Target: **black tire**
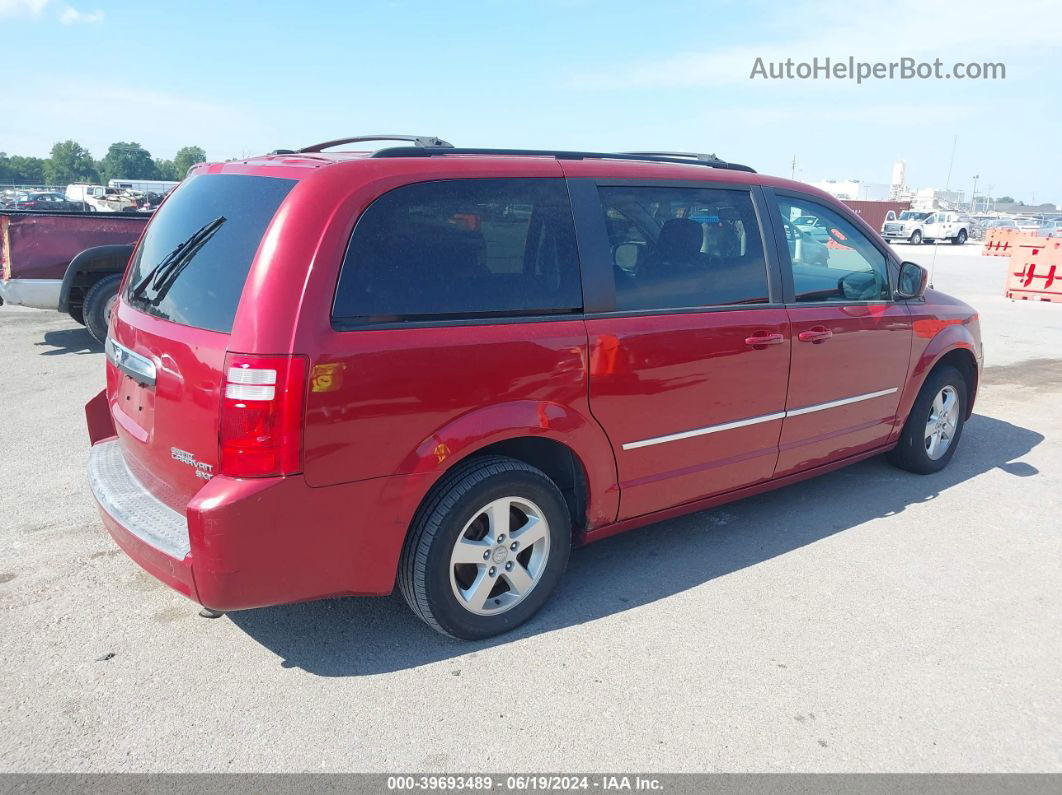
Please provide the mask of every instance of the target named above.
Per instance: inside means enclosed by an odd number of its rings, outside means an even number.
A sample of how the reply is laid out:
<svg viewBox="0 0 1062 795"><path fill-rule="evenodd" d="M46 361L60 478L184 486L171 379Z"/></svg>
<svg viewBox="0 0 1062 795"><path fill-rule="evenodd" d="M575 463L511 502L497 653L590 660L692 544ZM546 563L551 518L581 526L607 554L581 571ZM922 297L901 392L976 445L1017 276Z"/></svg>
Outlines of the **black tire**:
<svg viewBox="0 0 1062 795"><path fill-rule="evenodd" d="M548 599L567 565L571 543L571 517L559 489L543 472L518 460L500 456L483 456L460 464L431 490L414 518L399 564L398 583L401 593L415 614L439 633L470 640L486 638L512 630L532 617ZM470 611L459 602L451 584L451 554L466 525L490 502L508 496L530 500L541 510L548 524L548 553L539 578L523 599L510 608L495 615L479 615Z"/></svg>
<svg viewBox="0 0 1062 795"><path fill-rule="evenodd" d="M932 474L945 468L953 457L961 439L968 403L966 383L961 373L953 367L943 366L931 372L923 385L901 432L899 443L889 455L890 462L899 468L919 474ZM931 416L934 399L947 387L951 387L956 393L958 401L954 432L946 449L938 458L932 458L927 450L926 441L926 430Z"/></svg>
<svg viewBox="0 0 1062 795"><path fill-rule="evenodd" d="M922 233L920 230L915 230L911 235L909 240L910 244L914 245L918 245L922 244L923 240Z"/></svg>
<svg viewBox="0 0 1062 795"><path fill-rule="evenodd" d="M86 294L82 309L83 317L86 328L94 339L102 345L105 341L108 332L110 305L115 298L122 278L122 274L113 274L104 277L95 283Z"/></svg>
<svg viewBox="0 0 1062 795"><path fill-rule="evenodd" d="M83 306L77 306L75 307L71 307L68 311L69 316L76 322L83 326L85 325Z"/></svg>
<svg viewBox="0 0 1062 795"><path fill-rule="evenodd" d="M965 244L968 238L966 230L961 229L956 237L951 240L952 244L961 245Z"/></svg>

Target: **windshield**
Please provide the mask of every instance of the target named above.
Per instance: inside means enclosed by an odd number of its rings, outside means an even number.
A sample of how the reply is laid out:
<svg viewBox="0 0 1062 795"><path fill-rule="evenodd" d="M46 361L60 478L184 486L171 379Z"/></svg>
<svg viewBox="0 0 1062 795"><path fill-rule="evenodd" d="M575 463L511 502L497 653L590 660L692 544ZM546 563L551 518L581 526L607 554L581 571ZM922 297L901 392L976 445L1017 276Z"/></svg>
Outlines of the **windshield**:
<svg viewBox="0 0 1062 795"><path fill-rule="evenodd" d="M927 212L904 211L899 215L899 220L923 220L931 214Z"/></svg>
<svg viewBox="0 0 1062 795"><path fill-rule="evenodd" d="M236 175L199 175L188 178L156 213L135 256L126 285L125 300L140 311L185 325L223 332L230 332L246 278L264 233L282 201L295 183L291 180L268 177ZM179 267L161 269L188 243L218 219L223 219L206 239L188 247L178 263ZM153 289L146 289L156 275L160 276Z"/></svg>

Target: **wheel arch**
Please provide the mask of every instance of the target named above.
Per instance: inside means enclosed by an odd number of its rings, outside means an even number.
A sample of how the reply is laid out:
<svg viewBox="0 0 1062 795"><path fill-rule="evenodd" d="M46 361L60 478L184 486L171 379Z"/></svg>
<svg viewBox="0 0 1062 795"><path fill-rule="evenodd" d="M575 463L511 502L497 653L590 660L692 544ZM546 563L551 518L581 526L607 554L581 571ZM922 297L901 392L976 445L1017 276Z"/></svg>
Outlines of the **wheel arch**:
<svg viewBox="0 0 1062 795"><path fill-rule="evenodd" d="M585 465L575 451L565 443L543 436L520 436L500 441L478 449L454 465L481 457L499 455L515 459L541 470L555 483L564 497L572 522L573 531L577 534L586 531L589 491Z"/></svg>
<svg viewBox="0 0 1062 795"><path fill-rule="evenodd" d="M973 405L979 382L979 375L976 358L971 350L963 347L957 347L949 350L938 358L926 375L927 379L934 371L946 366L951 366L958 370L962 375L966 386L967 400L965 419L969 419L972 414Z"/></svg>
<svg viewBox="0 0 1062 795"><path fill-rule="evenodd" d="M60 292L58 311L65 313L82 306L85 297L91 287L104 276L123 272L134 249L134 244L115 244L88 248L77 254L67 266Z"/></svg>
<svg viewBox="0 0 1062 795"><path fill-rule="evenodd" d="M954 366L962 373L967 389L966 420L971 416L979 384L979 366L976 354L977 342L967 327L961 324L951 324L936 332L913 366L901 399L894 430L894 439L898 436L926 380L933 371L944 366ZM916 321L916 336L925 332L920 330Z"/></svg>
<svg viewBox="0 0 1062 795"><path fill-rule="evenodd" d="M616 464L610 443L599 425L570 406L544 401L515 401L482 408L456 418L424 440L402 465L403 471L421 476L410 481L419 484L416 505L420 505L437 483L455 467L476 456L505 455L542 470L558 484L572 513L573 527L580 532L614 521L618 511L619 494Z"/></svg>

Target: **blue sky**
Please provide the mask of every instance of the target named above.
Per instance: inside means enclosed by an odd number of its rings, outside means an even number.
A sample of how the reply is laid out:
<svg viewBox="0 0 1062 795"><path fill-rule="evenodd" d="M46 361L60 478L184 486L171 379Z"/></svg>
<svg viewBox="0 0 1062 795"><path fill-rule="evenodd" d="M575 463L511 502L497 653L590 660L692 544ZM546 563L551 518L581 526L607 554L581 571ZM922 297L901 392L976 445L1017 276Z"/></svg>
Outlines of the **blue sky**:
<svg viewBox="0 0 1062 795"><path fill-rule="evenodd" d="M843 0L786 3L659 0L655 3L584 0L331 2L115 2L104 0L0 0L0 39L5 76L0 124L0 152L45 155L54 141L73 137L99 157L112 140L134 140L167 159L183 144L202 144L211 159L222 159L361 133L408 132L440 135L458 145L543 148L704 150L788 177L795 154L798 179L812 182L827 178L888 182L892 160L905 159L909 185L944 188L954 136L959 135L950 187L970 191L972 174L980 174L979 189L1030 200L1062 202L1062 70L1062 4L1056 0L940 2L901 0L874 5ZM871 61L922 60L1005 62L1007 80L764 81L748 79L756 58L808 60L813 56Z"/></svg>

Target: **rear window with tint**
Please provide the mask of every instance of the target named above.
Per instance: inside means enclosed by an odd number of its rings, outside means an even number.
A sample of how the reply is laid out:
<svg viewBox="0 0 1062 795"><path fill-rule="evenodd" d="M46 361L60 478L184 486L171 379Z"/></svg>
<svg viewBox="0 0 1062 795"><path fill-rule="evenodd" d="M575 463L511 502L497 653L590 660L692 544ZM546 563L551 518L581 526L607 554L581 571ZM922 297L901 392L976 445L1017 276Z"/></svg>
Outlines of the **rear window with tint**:
<svg viewBox="0 0 1062 795"><path fill-rule="evenodd" d="M353 323L511 316L575 312L581 309L582 299L574 226L567 190L563 180L548 178L448 180L407 185L383 195L367 208L356 224L343 265L333 310L334 319Z"/></svg>
<svg viewBox="0 0 1062 795"><path fill-rule="evenodd" d="M218 174L193 176L185 180L154 216L133 262L125 293L126 301L143 312L185 325L221 332L230 332L246 278L266 228L296 181L269 177ZM136 296L133 291L155 268L199 231L213 223L217 226L201 245L189 247L190 256L161 293L149 285Z"/></svg>

